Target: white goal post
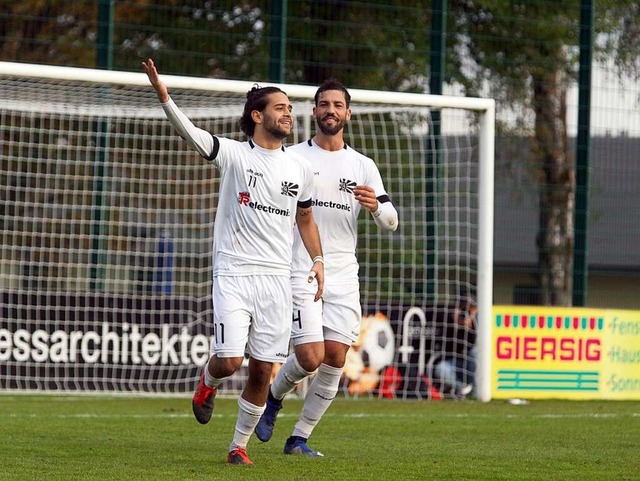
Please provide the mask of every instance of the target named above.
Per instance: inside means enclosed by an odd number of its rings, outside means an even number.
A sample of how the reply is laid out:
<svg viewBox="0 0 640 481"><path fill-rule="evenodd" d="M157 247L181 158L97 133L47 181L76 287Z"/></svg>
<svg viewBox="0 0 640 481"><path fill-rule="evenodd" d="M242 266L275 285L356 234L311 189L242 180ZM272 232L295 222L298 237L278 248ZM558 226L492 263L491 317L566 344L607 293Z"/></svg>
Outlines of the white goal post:
<svg viewBox="0 0 640 481"><path fill-rule="evenodd" d="M0 392L25 391L191 394L201 365L207 360L211 331L211 244L215 221L218 180L216 171L187 146L171 128L144 73L123 72L0 62L0 361ZM364 330L345 371L342 393L353 396L374 395L401 398L448 396L448 391L435 383L430 369L444 348L433 326L439 315L471 292L476 292L478 311L477 363L474 393L481 402L491 400L494 148L495 103L490 99L351 89L353 117L344 134L349 145L375 160L401 219L397 233L382 232L363 213L359 220L359 256ZM255 82L162 75L176 103L199 126L219 135L244 140L237 124L246 95ZM316 86L262 83L281 87L293 102L296 125L287 145L311 138L314 130L312 111ZM226 392L238 392L244 380L242 370L224 385ZM374 321L383 319L389 326L372 336ZM394 336L390 345L384 340L383 331Z"/></svg>

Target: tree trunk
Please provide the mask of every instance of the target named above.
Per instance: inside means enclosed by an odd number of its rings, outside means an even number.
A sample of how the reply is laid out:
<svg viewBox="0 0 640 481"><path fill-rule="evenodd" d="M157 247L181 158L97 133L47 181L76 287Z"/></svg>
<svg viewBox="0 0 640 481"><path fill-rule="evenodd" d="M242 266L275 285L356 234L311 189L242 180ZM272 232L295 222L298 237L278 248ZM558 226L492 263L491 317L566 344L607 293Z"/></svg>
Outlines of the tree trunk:
<svg viewBox="0 0 640 481"><path fill-rule="evenodd" d="M534 79L534 101L535 121L534 156L540 167L540 209L539 230L537 239L539 266L538 280L542 305L570 306L572 301L573 271L575 184L575 175L574 162L570 155L568 146L566 118L567 86L564 73L554 72Z"/></svg>

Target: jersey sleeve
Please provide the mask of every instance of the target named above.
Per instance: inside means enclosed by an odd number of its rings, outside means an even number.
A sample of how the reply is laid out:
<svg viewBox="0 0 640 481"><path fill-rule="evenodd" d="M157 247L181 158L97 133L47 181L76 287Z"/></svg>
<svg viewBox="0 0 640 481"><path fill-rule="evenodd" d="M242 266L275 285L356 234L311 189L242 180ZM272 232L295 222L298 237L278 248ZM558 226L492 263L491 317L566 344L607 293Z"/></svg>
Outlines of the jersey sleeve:
<svg viewBox="0 0 640 481"><path fill-rule="evenodd" d="M388 195L384 186L379 170L376 165L372 159L367 158L367 161L365 165L365 177L366 181L365 184L373 188L375 192L376 198L385 197L389 201Z"/></svg>
<svg viewBox="0 0 640 481"><path fill-rule="evenodd" d="M373 188L378 202L378 209L371 213L375 222L379 227L389 231L395 231L398 226L398 213L384 187L380 172L372 159L367 158L367 166L368 172L366 173L367 185Z"/></svg>
<svg viewBox="0 0 640 481"><path fill-rule="evenodd" d="M174 128L181 137L205 159L210 160L215 156L218 145L218 140L209 132L195 126L191 121L177 106L170 97L168 101L161 104L166 116Z"/></svg>
<svg viewBox="0 0 640 481"><path fill-rule="evenodd" d="M234 140L223 137L214 137L217 142L216 150L214 148L213 156L209 159L213 164L216 167L220 169L224 169L231 163L235 161L245 153L240 151L243 150L242 143Z"/></svg>
<svg viewBox="0 0 640 481"><path fill-rule="evenodd" d="M303 172L303 177L304 181L301 187L300 195L298 200L298 204L302 207L310 207L313 193L314 183L314 177L312 168L310 163L305 159L301 159L301 161Z"/></svg>

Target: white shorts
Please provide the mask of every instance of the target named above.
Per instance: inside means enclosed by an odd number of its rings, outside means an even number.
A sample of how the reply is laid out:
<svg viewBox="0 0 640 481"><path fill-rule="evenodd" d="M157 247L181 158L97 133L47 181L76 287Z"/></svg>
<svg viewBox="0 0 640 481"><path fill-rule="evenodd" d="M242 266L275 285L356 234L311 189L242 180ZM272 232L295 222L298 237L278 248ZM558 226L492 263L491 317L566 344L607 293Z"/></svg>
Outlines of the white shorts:
<svg viewBox="0 0 640 481"><path fill-rule="evenodd" d="M234 357L243 357L246 351L252 358L267 362L284 362L288 356L291 312L291 285L289 276L262 275L240 276L219 276L213 279L213 302L214 340L212 344L212 352L221 358Z"/></svg>
<svg viewBox="0 0 640 481"><path fill-rule="evenodd" d="M350 345L358 340L362 314L360 302L359 284L339 285L324 285L323 299L314 303L314 298L317 287L315 284L303 284L293 283L293 313L291 329L291 339L295 346L311 342L322 342L327 339Z"/></svg>

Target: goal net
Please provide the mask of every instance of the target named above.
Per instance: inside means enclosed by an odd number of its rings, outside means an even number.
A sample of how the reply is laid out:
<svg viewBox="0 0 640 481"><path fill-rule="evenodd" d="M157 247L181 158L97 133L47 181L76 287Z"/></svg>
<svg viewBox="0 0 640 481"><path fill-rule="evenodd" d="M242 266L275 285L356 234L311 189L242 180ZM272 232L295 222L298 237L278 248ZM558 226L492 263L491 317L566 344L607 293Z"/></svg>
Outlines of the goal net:
<svg viewBox="0 0 640 481"><path fill-rule="evenodd" d="M166 394L191 394L208 353L212 334L211 253L217 202L218 178L216 170L189 148L171 128L144 74L0 62L0 391L103 392ZM444 325L456 315L460 302L474 292L478 307L477 339L462 337L466 362L464 380L481 400L489 400L490 324L492 290L493 100L358 90L351 92L353 117L345 132L348 144L376 161L401 221L396 233L382 232L363 211L360 219L358 252L364 318L360 340L350 352L341 389L345 395L433 398L449 395L451 387L443 373L434 369L451 348ZM164 76L174 101L197 125L221 136L244 140L237 123L251 82ZM296 124L288 145L311 138L315 127L312 115L314 86L280 85L293 102ZM238 393L247 375L244 367L223 385L223 392Z"/></svg>

